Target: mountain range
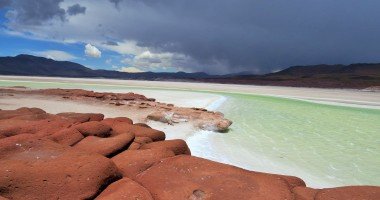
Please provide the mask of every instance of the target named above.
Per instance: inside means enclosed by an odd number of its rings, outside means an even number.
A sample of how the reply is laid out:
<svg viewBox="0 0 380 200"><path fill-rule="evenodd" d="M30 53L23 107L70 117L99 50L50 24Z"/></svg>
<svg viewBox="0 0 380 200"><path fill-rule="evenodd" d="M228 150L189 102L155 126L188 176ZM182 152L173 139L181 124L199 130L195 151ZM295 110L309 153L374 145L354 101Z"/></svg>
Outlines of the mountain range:
<svg viewBox="0 0 380 200"><path fill-rule="evenodd" d="M293 66L285 69L278 72L261 75L248 74L247 72L234 74L218 75L210 75L202 72L192 73L181 72L171 73L159 72L161 73L152 72L130 73L108 70L97 70L91 69L77 63L66 61L58 61L46 58L23 54L13 57L0 57L0 75L36 76L61 77L125 79L132 80L159 80L182 81L208 82L219 83L244 84L269 85L307 87L342 88L364 88L374 86L380 86L380 63L374 64L364 63L345 65L323 65L301 66Z"/></svg>

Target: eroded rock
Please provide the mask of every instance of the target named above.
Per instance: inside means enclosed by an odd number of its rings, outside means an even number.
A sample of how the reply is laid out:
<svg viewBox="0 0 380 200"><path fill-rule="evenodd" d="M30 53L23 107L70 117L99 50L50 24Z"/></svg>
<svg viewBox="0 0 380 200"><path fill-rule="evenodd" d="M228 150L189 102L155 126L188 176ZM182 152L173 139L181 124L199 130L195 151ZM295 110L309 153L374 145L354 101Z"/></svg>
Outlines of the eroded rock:
<svg viewBox="0 0 380 200"><path fill-rule="evenodd" d="M96 199L97 200L149 200L153 200L152 196L151 195L148 190L147 190L136 182L127 178L123 178L123 179L117 181L108 186Z"/></svg>
<svg viewBox="0 0 380 200"><path fill-rule="evenodd" d="M176 155L184 154L189 155L191 155L190 149L189 148L185 141L180 139L175 139L177 140L171 140L159 141L145 144L140 147L140 149L164 149L172 151Z"/></svg>
<svg viewBox="0 0 380 200"><path fill-rule="evenodd" d="M0 195L12 199L84 199L93 198L99 191L103 185L106 185L120 176L114 163L102 156L95 154L91 154L81 151L77 151L69 147L61 145L46 139L31 139L18 136L14 136L15 138L8 139L7 141L0 140Z"/></svg>
<svg viewBox="0 0 380 200"><path fill-rule="evenodd" d="M131 150L125 151L113 157L112 160L120 170L124 177L128 177L134 179L136 175L144 171L150 167L155 163L165 158L171 157L175 156L174 152L164 149L148 149L144 150Z"/></svg>

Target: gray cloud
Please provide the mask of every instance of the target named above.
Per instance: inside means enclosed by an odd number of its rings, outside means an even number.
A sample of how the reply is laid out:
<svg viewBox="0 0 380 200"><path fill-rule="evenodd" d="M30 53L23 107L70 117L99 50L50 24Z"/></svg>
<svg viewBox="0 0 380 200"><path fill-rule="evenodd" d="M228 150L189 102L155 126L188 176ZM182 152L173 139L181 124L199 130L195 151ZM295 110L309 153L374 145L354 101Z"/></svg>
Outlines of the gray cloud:
<svg viewBox="0 0 380 200"><path fill-rule="evenodd" d="M115 4L115 7L118 7L120 2L124 1L122 0L109 0L111 3Z"/></svg>
<svg viewBox="0 0 380 200"><path fill-rule="evenodd" d="M0 9L10 5L11 1L12 0L0 0Z"/></svg>
<svg viewBox="0 0 380 200"><path fill-rule="evenodd" d="M84 7L78 4L75 4L73 5L69 7L68 6L67 13L70 15L85 14L86 10L86 7Z"/></svg>
<svg viewBox="0 0 380 200"><path fill-rule="evenodd" d="M59 7L59 4L64 0L40 0L36 1L24 0L15 0L10 3L11 7L11 10L7 12L6 17L20 24L31 25L40 25L44 22L56 18L62 21L65 19L65 10Z"/></svg>
<svg viewBox="0 0 380 200"><path fill-rule="evenodd" d="M82 25L70 24L69 20L65 26L55 26L53 30L43 28L39 30L22 27L18 31L27 31L50 38L52 34L56 38L93 42L115 41L121 46L123 41L136 41L138 46L148 48L153 52L166 52L180 54L190 59L181 60L181 65L190 71L204 71L212 73L219 73L245 71L252 71L261 73L268 72L293 65L300 65L325 63L329 64L340 63L345 64L357 62L379 62L380 42L380 12L378 12L380 1L364 0L321 0L315 1L293 0L286 1L280 0L238 0L234 1L226 0L178 0L174 1L164 0L119 0L89 1L85 0L80 3L86 7L86 20ZM40 15L60 18L59 9L55 9L54 16L45 8L39 11L48 13ZM25 19L18 22L24 23L29 21ZM117 10L113 4L117 5Z"/></svg>
<svg viewBox="0 0 380 200"><path fill-rule="evenodd" d="M108 41L104 43L104 44L112 46L118 46L118 43L113 41Z"/></svg>

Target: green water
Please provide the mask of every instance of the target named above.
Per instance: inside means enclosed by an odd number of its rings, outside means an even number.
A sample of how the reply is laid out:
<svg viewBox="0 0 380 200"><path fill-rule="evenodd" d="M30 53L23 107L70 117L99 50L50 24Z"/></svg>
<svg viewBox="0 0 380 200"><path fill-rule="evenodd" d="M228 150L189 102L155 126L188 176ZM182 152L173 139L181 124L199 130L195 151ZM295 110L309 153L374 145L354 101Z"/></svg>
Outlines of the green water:
<svg viewBox="0 0 380 200"><path fill-rule="evenodd" d="M247 169L301 176L310 186L319 187L350 185L380 185L380 110L327 105L312 103L296 100L274 97L241 94L215 93L228 98L218 110L224 113L226 117L234 122L229 132L224 134L202 131L187 139L189 145L194 155L203 157L222 162L233 164ZM52 83L9 81L0 81L0 86L10 86L21 85L34 88L79 88L104 91L140 89L118 85L100 85L77 83Z"/></svg>
<svg viewBox="0 0 380 200"><path fill-rule="evenodd" d="M380 110L363 109L348 107L318 104L302 101L279 98L248 95L229 95L230 98L220 109L227 117L236 123L225 140L230 139L242 149L251 149L255 154L263 155L274 164L278 163L291 168L286 170L291 174L306 176L317 186L328 183L333 186L359 184L380 185ZM279 173L281 170L273 170Z"/></svg>

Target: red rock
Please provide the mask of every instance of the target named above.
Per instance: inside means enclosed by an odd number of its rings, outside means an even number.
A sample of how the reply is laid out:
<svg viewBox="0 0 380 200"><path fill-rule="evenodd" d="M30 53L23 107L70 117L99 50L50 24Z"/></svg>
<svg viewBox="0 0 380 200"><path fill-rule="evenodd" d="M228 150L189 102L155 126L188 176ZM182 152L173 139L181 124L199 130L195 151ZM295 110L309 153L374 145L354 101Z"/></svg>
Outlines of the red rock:
<svg viewBox="0 0 380 200"><path fill-rule="evenodd" d="M127 150L138 150L141 146L141 144L140 143L132 142L132 143L128 148Z"/></svg>
<svg viewBox="0 0 380 200"><path fill-rule="evenodd" d="M67 112L63 113L58 113L57 116L59 116L64 117L70 119L74 121L74 123L82 123L90 121L90 116L88 115L77 113L70 112Z"/></svg>
<svg viewBox="0 0 380 200"><path fill-rule="evenodd" d="M165 159L146 170L138 175L135 180L150 191L154 199L160 200L163 199L167 200L182 199L260 199L273 200L284 199L293 199L293 195L290 191L289 185L285 180L259 173L255 173L235 167L191 156L181 155Z"/></svg>
<svg viewBox="0 0 380 200"><path fill-rule="evenodd" d="M115 118L107 118L102 121L102 123L104 123L112 127L114 124L125 123L129 124L133 124L133 121L130 119L126 117L117 117Z"/></svg>
<svg viewBox="0 0 380 200"><path fill-rule="evenodd" d="M13 119L28 120L32 121L37 120L41 120L46 119L50 117L50 115L46 113L42 113L40 114L31 114L21 115L11 118Z"/></svg>
<svg viewBox="0 0 380 200"><path fill-rule="evenodd" d="M149 137L136 137L134 141L135 142L141 144L145 144L153 142L153 140Z"/></svg>
<svg viewBox="0 0 380 200"><path fill-rule="evenodd" d="M5 120L0 120L0 135L4 137L8 137L24 133L30 133L30 134L34 133L38 130L39 126L36 126L37 122L33 121L28 121L16 119L9 119Z"/></svg>
<svg viewBox="0 0 380 200"><path fill-rule="evenodd" d="M7 142L0 141L0 189L0 195L7 198L14 199L87 199L92 198L98 193L102 186L119 177L117 169L113 162L102 156L74 150L71 147L63 146L49 140L43 139L26 139L19 136L14 136L18 138L5 139Z"/></svg>
<svg viewBox="0 0 380 200"><path fill-rule="evenodd" d="M326 189L319 190L315 196L315 200L379 200L380 198L380 187L372 186L349 186L345 187L342 187Z"/></svg>
<svg viewBox="0 0 380 200"><path fill-rule="evenodd" d="M19 134L25 134L23 133L33 134L37 134L41 136L45 136L50 135L60 130L60 129L69 127L72 123L71 122L66 120L50 119L40 120L36 121L32 121L16 119L9 119L7 120L0 120L0 135L7 137Z"/></svg>
<svg viewBox="0 0 380 200"><path fill-rule="evenodd" d="M136 123L133 125L142 126L140 127L152 128L150 126L144 123Z"/></svg>
<svg viewBox="0 0 380 200"><path fill-rule="evenodd" d="M39 128L35 134L37 135L44 136L48 136L60 131L60 130L68 128L72 126L72 121L68 120L57 120L51 121L53 120L47 120L45 121L43 120L37 125Z"/></svg>
<svg viewBox="0 0 380 200"><path fill-rule="evenodd" d="M191 155L190 149L188 147L185 141L180 139L175 139L177 140L171 140L161 141L145 144L140 147L140 149L165 149L173 151L175 154L176 155L184 154L189 155Z"/></svg>
<svg viewBox="0 0 380 200"><path fill-rule="evenodd" d="M119 135L107 138L102 138L94 136L89 136L85 138L73 146L76 148L89 152L98 153L104 156L111 156L117 153L127 149L132 142L134 138L134 135L130 133L124 133Z"/></svg>
<svg viewBox="0 0 380 200"><path fill-rule="evenodd" d="M149 128L123 123L115 123L112 127L113 131L115 134L119 134L125 132L129 132L134 133L136 137L149 137L154 141L158 141L165 140L165 133L161 131Z"/></svg>
<svg viewBox="0 0 380 200"><path fill-rule="evenodd" d="M37 108L29 108L24 107L14 110L1 110L0 113L0 119L8 119L20 116L27 115L33 115L42 114L46 114L46 112L41 109Z"/></svg>
<svg viewBox="0 0 380 200"><path fill-rule="evenodd" d="M295 197L295 200L314 200L315 198L315 196L318 191L317 189L310 188L300 186L302 187L294 187L292 190L293 193Z"/></svg>
<svg viewBox="0 0 380 200"><path fill-rule="evenodd" d="M144 171L150 167L155 163L165 158L176 156L172 151L164 149L147 149L145 150L131 150L125 151L113 157L112 160L116 165L124 177L128 177L134 179L136 175Z"/></svg>
<svg viewBox="0 0 380 200"><path fill-rule="evenodd" d="M80 113L66 112L64 113L59 113L56 115L61 116L67 118L69 118L73 120L78 123L81 123L91 121L101 121L104 119L104 115L99 113Z"/></svg>
<svg viewBox="0 0 380 200"><path fill-rule="evenodd" d="M108 186L96 199L97 200L149 200L154 200L149 192L149 191L136 182L127 178L123 178L123 179L117 181Z"/></svg>
<svg viewBox="0 0 380 200"><path fill-rule="evenodd" d="M111 127L100 122L96 121L89 121L91 122L87 122L73 126L86 137L87 136L107 137L110 135Z"/></svg>
<svg viewBox="0 0 380 200"><path fill-rule="evenodd" d="M7 200L9 199L1 196L0 195L0 200Z"/></svg>
<svg viewBox="0 0 380 200"><path fill-rule="evenodd" d="M60 144L65 145L71 146L77 143L83 139L84 137L77 129L73 128L68 128L57 132L48 137L50 139Z"/></svg>
<svg viewBox="0 0 380 200"><path fill-rule="evenodd" d="M297 177L293 176L281 175L275 174L261 173L267 175L275 176L273 177L279 178L284 180L288 183L291 188L298 187L298 186L305 187L306 187L306 186L305 182L301 179ZM262 172L254 172L256 173L260 173Z"/></svg>

